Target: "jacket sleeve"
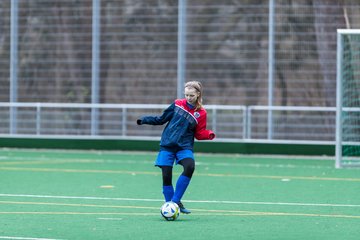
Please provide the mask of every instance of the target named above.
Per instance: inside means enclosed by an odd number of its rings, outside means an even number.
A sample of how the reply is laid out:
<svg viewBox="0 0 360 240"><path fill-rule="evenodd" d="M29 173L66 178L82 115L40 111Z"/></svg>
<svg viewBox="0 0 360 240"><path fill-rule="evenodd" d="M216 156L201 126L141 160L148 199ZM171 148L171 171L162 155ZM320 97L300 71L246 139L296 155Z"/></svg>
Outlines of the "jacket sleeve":
<svg viewBox="0 0 360 240"><path fill-rule="evenodd" d="M174 112L175 105L173 102L168 108L164 110L161 116L144 116L140 118L141 122L141 124L156 125L162 125L169 121L170 121L173 116Z"/></svg>
<svg viewBox="0 0 360 240"><path fill-rule="evenodd" d="M195 132L195 138L198 140L211 140L215 138L215 134L213 131L206 129L206 112L205 112L202 117L198 120L198 123Z"/></svg>

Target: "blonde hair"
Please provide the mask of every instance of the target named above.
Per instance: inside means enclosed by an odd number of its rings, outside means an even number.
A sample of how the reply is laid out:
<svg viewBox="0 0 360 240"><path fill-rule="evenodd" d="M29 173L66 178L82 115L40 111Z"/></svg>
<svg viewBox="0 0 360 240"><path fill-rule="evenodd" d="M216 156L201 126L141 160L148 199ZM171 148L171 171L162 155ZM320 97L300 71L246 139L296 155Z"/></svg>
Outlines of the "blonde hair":
<svg viewBox="0 0 360 240"><path fill-rule="evenodd" d="M192 88L196 90L199 94L199 95L196 101L195 110L198 110L202 108L202 100L203 88L201 83L197 81L190 81L185 84L184 88Z"/></svg>

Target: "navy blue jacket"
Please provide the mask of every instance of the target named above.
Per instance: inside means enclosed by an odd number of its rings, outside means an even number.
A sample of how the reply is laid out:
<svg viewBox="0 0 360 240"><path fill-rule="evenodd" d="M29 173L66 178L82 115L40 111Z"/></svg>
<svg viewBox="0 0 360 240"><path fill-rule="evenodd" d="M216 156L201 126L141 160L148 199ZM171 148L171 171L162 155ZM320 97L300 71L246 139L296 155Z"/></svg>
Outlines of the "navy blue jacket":
<svg viewBox="0 0 360 240"><path fill-rule="evenodd" d="M206 129L206 110L203 108L196 110L187 104L186 99L179 99L174 101L168 108L164 110L161 116L145 116L140 118L142 124L157 125L161 125L168 123L163 131L160 144L160 150L164 150L174 152L181 150L193 150L194 138L201 140L212 140L215 136L214 132Z"/></svg>

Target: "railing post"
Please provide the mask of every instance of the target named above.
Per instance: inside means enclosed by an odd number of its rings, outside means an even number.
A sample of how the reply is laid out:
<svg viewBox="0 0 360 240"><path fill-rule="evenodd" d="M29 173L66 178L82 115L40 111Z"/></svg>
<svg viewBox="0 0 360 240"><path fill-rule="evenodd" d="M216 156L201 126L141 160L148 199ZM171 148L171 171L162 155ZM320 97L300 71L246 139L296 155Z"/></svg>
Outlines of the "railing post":
<svg viewBox="0 0 360 240"><path fill-rule="evenodd" d="M247 120L248 112L248 108L246 105L245 108L241 111L243 111L243 139L248 139L248 128L247 130L248 122L248 118Z"/></svg>
<svg viewBox="0 0 360 240"><path fill-rule="evenodd" d="M248 107L247 108L247 138L250 139L251 139L252 131L251 133L252 123L251 119L252 117L251 114L252 116L251 110L252 112L252 107L250 106Z"/></svg>
<svg viewBox="0 0 360 240"><path fill-rule="evenodd" d="M127 134L127 108L124 106L122 109L122 136L126 136Z"/></svg>
<svg viewBox="0 0 360 240"><path fill-rule="evenodd" d="M212 128L215 133L217 132L216 126L217 124L217 109L214 107L212 110L213 113L212 116L213 114L212 119Z"/></svg>
<svg viewBox="0 0 360 240"><path fill-rule="evenodd" d="M37 118L36 123L36 135L40 135L41 133L41 107L40 103L37 103L36 106L36 120Z"/></svg>

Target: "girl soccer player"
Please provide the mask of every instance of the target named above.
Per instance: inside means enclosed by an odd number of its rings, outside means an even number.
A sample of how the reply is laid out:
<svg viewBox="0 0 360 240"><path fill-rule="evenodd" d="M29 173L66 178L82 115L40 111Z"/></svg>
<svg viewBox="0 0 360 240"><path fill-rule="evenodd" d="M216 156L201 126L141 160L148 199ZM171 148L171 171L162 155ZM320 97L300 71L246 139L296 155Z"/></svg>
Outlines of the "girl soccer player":
<svg viewBox="0 0 360 240"><path fill-rule="evenodd" d="M185 208L181 200L189 184L195 169L194 155L193 153L194 137L199 140L211 140L215 138L214 132L206 129L206 111L202 105L202 86L200 82L194 81L186 83L184 88L185 98L176 100L163 112L161 116L144 116L137 120L138 125L146 124L153 125L160 125L167 124L163 131L160 143L160 149L154 166L160 167L162 171L163 191L162 191L166 201L172 201L178 204L181 212L187 214L192 212ZM177 180L175 190L172 184L172 172L174 163L179 164L183 166L183 171Z"/></svg>

